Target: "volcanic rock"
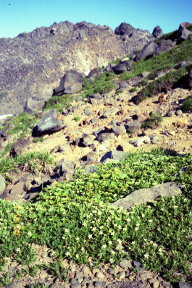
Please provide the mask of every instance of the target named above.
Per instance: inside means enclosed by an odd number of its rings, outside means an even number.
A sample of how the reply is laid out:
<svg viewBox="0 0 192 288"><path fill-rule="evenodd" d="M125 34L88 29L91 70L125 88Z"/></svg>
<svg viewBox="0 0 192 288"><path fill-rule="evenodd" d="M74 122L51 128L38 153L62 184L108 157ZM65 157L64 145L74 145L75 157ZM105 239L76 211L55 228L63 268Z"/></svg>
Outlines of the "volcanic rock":
<svg viewBox="0 0 192 288"><path fill-rule="evenodd" d="M133 192L124 198L118 200L111 205L117 207L123 207L121 208L128 209L134 207L134 206L146 203L151 202L160 197L169 197L179 195L182 193L181 189L178 187L176 183L172 182L166 182L168 183L160 184L160 185L149 188L140 189Z"/></svg>
<svg viewBox="0 0 192 288"><path fill-rule="evenodd" d="M33 129L32 136L35 137L39 137L45 134L51 134L58 131L62 129L63 125L61 121L61 120L57 119L59 118L58 113L56 110L50 110L47 114L46 113Z"/></svg>
<svg viewBox="0 0 192 288"><path fill-rule="evenodd" d="M152 35L156 38L158 38L162 36L163 34L163 32L160 26L156 26L153 30Z"/></svg>

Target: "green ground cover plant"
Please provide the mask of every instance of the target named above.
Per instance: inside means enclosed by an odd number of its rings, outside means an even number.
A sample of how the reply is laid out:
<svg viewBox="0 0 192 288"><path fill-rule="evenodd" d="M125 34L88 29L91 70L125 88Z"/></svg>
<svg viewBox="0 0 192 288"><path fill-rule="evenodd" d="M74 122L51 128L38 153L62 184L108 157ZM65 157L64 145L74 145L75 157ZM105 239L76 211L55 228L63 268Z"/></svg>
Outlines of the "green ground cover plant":
<svg viewBox="0 0 192 288"><path fill-rule="evenodd" d="M167 74L153 81L148 84L141 90L138 93L133 99L134 104L138 104L144 100L155 96L163 90L170 90L180 79L186 75L187 68L180 68L180 69L173 71L168 72Z"/></svg>
<svg viewBox="0 0 192 288"><path fill-rule="evenodd" d="M54 161L53 160L48 153L34 152L36 153L29 153L25 155L18 156L14 158L8 158L0 160L0 174L5 175L6 175L7 172L13 171L17 171L19 169L23 170L22 169L27 167L27 170L33 173L33 172L37 171L41 167L45 167L46 163L49 164L50 164Z"/></svg>
<svg viewBox="0 0 192 288"><path fill-rule="evenodd" d="M8 143L1 152L0 155L0 159L4 157L11 149L13 144L18 140L24 138L29 134L31 130L34 126L36 124L37 120L35 116L26 112L24 112L19 115L15 116L14 116L5 121L0 127L0 130L5 131L6 131L7 135L11 136L11 142Z"/></svg>
<svg viewBox="0 0 192 288"><path fill-rule="evenodd" d="M191 209L192 199L192 155L178 155L162 150L156 150L150 153L141 152L136 154L128 154L126 160L113 164L104 164L98 167L95 173L88 174L78 169L73 180L55 184L46 188L33 203L30 202L23 204L0 201L0 219L1 223L0 230L0 258L11 257L18 259L22 253L24 259L26 254L31 255L31 262L34 256L32 252L24 251L22 247L28 247L31 243L46 245L50 248L55 259L61 259L66 258L81 263L92 263L96 265L102 262L114 264L124 257L140 261L145 268L161 272L168 279L174 282L177 278L175 272L180 275L180 279L191 280L192 245L190 239L192 231L192 213ZM110 204L137 189L149 187L169 181L175 181L181 185L184 194L176 197L163 198L150 204L141 205L127 211L111 207Z"/></svg>
<svg viewBox="0 0 192 288"><path fill-rule="evenodd" d="M49 99L46 103L44 107L44 110L48 110L55 109L59 112L60 112L64 111L62 110L68 108L71 106L71 102L74 100L74 96L72 95L64 95L60 96L54 96Z"/></svg>
<svg viewBox="0 0 192 288"><path fill-rule="evenodd" d="M8 134L11 135L17 135L17 139L22 138L24 138L30 130L31 129L33 128L37 120L36 119L34 116L26 112L23 112L23 113L10 119L9 122L10 125L11 123L11 127L12 128L8 129Z"/></svg>
<svg viewBox="0 0 192 288"><path fill-rule="evenodd" d="M149 129L147 128L153 129L159 126L161 123L163 119L162 115L159 113L153 113L155 112L151 113L150 117L143 122L142 124L142 128L147 129Z"/></svg>
<svg viewBox="0 0 192 288"><path fill-rule="evenodd" d="M189 97L185 100L184 101L181 106L180 109L184 112L191 113L192 111L192 96Z"/></svg>
<svg viewBox="0 0 192 288"><path fill-rule="evenodd" d="M115 73L109 72L104 72L96 76L94 80L90 82L91 81L87 78L84 78L84 81L83 86L84 90L82 94L82 96L87 96L96 93L106 93L111 91L115 86L113 82L114 74Z"/></svg>

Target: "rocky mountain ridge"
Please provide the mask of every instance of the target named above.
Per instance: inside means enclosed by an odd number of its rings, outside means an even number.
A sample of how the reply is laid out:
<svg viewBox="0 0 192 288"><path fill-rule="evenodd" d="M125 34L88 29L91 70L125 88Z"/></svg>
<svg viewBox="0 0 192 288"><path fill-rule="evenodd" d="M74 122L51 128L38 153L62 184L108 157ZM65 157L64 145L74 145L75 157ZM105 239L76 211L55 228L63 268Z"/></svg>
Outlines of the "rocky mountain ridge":
<svg viewBox="0 0 192 288"><path fill-rule="evenodd" d="M47 100L52 96L53 90L59 83L59 81L66 71L72 69L88 74L90 70L96 67L100 67L117 58L121 58L135 50L142 49L145 44L154 37L147 31L133 28L131 25L124 23L123 27L120 25L116 32L106 26L101 26L83 22L75 24L66 21L59 23L55 23L49 27L38 28L29 33L22 33L12 39L0 38L0 115L21 113L25 108L28 99L35 99L36 101Z"/></svg>

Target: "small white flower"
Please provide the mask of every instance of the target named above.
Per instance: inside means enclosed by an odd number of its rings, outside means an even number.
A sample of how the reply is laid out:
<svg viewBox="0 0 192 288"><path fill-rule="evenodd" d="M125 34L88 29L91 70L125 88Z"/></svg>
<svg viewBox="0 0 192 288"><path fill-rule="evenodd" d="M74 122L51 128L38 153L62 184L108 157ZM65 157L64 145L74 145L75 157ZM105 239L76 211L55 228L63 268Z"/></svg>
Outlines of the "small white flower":
<svg viewBox="0 0 192 288"><path fill-rule="evenodd" d="M118 239L117 238L117 243L120 244L122 244L122 240Z"/></svg>
<svg viewBox="0 0 192 288"><path fill-rule="evenodd" d="M143 255L145 256L144 257L148 259L149 258L149 254L147 253Z"/></svg>
<svg viewBox="0 0 192 288"><path fill-rule="evenodd" d="M87 238L92 239L93 238L91 234L87 236L89 237Z"/></svg>
<svg viewBox="0 0 192 288"><path fill-rule="evenodd" d="M101 248L106 249L107 247L107 245L105 244L101 246L103 247Z"/></svg>

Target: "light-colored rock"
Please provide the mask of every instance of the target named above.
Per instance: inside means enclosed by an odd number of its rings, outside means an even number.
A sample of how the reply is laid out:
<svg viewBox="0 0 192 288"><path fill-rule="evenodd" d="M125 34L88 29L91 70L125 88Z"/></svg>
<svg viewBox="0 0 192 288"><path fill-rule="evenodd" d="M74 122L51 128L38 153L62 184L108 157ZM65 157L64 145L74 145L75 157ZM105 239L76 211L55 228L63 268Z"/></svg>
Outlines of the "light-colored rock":
<svg viewBox="0 0 192 288"><path fill-rule="evenodd" d="M33 136L36 137L42 136L44 134L50 134L59 131L63 126L61 119L60 121L60 116L56 110L54 109L55 110L51 110L45 114L42 118L33 129Z"/></svg>
<svg viewBox="0 0 192 288"><path fill-rule="evenodd" d="M128 209L138 205L146 203L151 202L160 197L169 197L179 195L182 193L181 189L178 187L176 183L172 182L169 182L162 184L149 188L140 189L133 192L124 198L120 199L112 204L110 205L117 207L121 207L124 209Z"/></svg>
<svg viewBox="0 0 192 288"><path fill-rule="evenodd" d="M129 260L126 259L122 260L119 264L121 268L125 269L132 268L132 260Z"/></svg>
<svg viewBox="0 0 192 288"><path fill-rule="evenodd" d="M103 117L107 117L106 118L114 116L119 112L119 108L112 108L107 110L106 110L103 115Z"/></svg>
<svg viewBox="0 0 192 288"><path fill-rule="evenodd" d="M117 161L121 160L125 158L126 154L125 152L121 151L113 150L115 151L110 151L105 154L101 159L100 162L102 163L106 161L108 159L116 160Z"/></svg>
<svg viewBox="0 0 192 288"><path fill-rule="evenodd" d="M0 193L1 195L4 191L5 189L6 184L5 186L5 181L4 177L0 174Z"/></svg>

